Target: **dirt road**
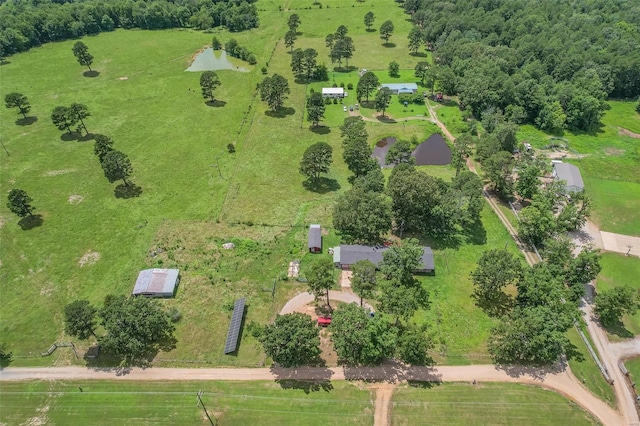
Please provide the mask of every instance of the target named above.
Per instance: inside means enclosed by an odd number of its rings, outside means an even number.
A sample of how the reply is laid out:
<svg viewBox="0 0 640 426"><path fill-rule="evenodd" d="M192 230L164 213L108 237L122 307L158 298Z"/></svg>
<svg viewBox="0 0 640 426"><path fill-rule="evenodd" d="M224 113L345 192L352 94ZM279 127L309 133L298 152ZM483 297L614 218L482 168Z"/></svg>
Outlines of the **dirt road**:
<svg viewBox="0 0 640 426"><path fill-rule="evenodd" d="M572 400L599 419L605 425L617 426L623 424L623 420L618 413L583 387L568 369L532 369L520 367L507 367L502 369L493 365L425 367L406 367L390 364L377 367L320 368L306 367L295 369L273 368L250 369L246 368L188 369L184 368L110 369L75 367L10 368L0 371L0 381L16 381L36 379L45 380L163 380L192 381L212 380L235 381L262 380L351 380L382 381L391 384L409 380L444 382L470 382L474 380L481 382L503 382L532 384L553 390ZM393 388L383 387L380 391L377 417L381 423L375 424L385 424L389 415L388 410Z"/></svg>
<svg viewBox="0 0 640 426"><path fill-rule="evenodd" d="M288 301L280 311L280 315L282 315L294 312L299 308L305 305L313 303L315 299L314 295L308 292L302 292ZM356 294L348 292L330 290L329 295L330 301L337 301L347 303L353 303L360 304L360 298ZM372 306L365 302L362 304L371 311L375 311Z"/></svg>

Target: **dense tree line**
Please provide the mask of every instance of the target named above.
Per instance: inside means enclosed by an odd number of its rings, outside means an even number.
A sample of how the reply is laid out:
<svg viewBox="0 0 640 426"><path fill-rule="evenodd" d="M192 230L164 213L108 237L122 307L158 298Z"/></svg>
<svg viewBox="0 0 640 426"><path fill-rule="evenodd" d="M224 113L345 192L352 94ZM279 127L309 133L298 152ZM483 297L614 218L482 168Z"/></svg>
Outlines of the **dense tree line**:
<svg viewBox="0 0 640 426"><path fill-rule="evenodd" d="M458 94L461 102L479 118L490 108L500 109L514 121L532 123L544 129L552 130L563 127L590 130L596 125L607 106L605 101L608 96L634 98L640 95L640 51L637 47L640 42L640 2L626 2L575 0L567 2L515 0L511 1L465 0L455 2L439 2L424 0L406 0L402 5L424 37L424 41L434 52L436 66L432 69L440 89L450 95Z"/></svg>
<svg viewBox="0 0 640 426"><path fill-rule="evenodd" d="M230 31L240 31L257 27L258 21L257 10L253 0L224 0L212 2L198 2L187 0L120 0L109 2L97 0L44 1L10 0L0 3L0 57L20 52L44 43L81 37L85 35L94 35L104 31L111 31L117 28L163 29L181 27L193 27L199 29L206 29L225 25Z"/></svg>

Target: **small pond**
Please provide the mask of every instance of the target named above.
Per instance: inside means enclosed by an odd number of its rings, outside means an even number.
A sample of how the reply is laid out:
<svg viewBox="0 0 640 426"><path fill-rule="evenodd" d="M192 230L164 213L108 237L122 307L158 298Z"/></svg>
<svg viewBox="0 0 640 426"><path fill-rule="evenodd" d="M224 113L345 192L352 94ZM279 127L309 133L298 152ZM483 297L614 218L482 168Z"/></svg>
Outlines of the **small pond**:
<svg viewBox="0 0 640 426"><path fill-rule="evenodd" d="M215 51L211 48L206 48L196 56L190 67L185 71L199 72L213 70L233 70L243 72L249 72L249 65L245 62L239 59L228 56L224 50L219 50Z"/></svg>
<svg viewBox="0 0 640 426"><path fill-rule="evenodd" d="M419 145L413 150L412 155L416 160L416 165L446 165L451 163L451 149L440 134L432 134L429 138ZM396 138L392 137L387 137L377 142L372 153L372 158L378 161L380 167L393 167L393 164L386 164L386 156L389 150L396 142Z"/></svg>

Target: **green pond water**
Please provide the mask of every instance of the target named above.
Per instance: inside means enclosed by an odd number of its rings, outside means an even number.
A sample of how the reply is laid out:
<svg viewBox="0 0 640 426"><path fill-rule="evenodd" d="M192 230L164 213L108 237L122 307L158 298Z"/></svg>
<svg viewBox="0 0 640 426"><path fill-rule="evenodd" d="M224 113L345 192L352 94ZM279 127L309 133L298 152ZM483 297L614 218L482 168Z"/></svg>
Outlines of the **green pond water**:
<svg viewBox="0 0 640 426"><path fill-rule="evenodd" d="M191 66L186 71L198 72L212 70L233 70L243 72L249 72L249 67L247 63L239 59L228 56L224 50L219 50L215 51L211 48L207 48L197 55Z"/></svg>

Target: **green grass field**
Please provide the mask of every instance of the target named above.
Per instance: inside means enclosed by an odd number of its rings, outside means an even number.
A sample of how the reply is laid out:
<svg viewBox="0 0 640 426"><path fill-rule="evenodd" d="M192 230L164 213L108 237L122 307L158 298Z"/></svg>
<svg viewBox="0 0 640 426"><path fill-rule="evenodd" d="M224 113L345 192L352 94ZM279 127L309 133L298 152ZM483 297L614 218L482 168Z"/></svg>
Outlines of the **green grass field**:
<svg viewBox="0 0 640 426"><path fill-rule="evenodd" d="M596 284L597 290L600 292L616 287L626 285L640 290L640 281L636 278L640 276L640 259L632 256L628 257L620 254L612 253L604 253L601 262L602 270L597 279ZM627 316L623 317L621 326L608 328L609 335L612 340L618 340L622 338L631 338L635 335L640 334L640 312L632 316Z"/></svg>
<svg viewBox="0 0 640 426"><path fill-rule="evenodd" d="M578 406L553 392L530 386L514 384L480 383L475 386L469 383L454 383L432 384L416 383L400 387L393 395L391 413L392 425L403 425L425 424L434 425L508 425L525 424L548 425L591 425L599 423L585 412Z"/></svg>
<svg viewBox="0 0 640 426"><path fill-rule="evenodd" d="M217 419L220 425L277 424L324 425L371 425L373 421L373 409L370 391L348 382L334 382L323 384L326 388L311 389L309 383L295 382L223 382L158 382L94 381L54 382L33 381L17 383L0 383L0 398L2 405L0 412L0 423L7 424L126 425L170 424L175 425L210 425L203 408L197 406L197 392L203 390L202 401L209 414Z"/></svg>
<svg viewBox="0 0 640 426"><path fill-rule="evenodd" d="M640 378L640 358L633 358L625 361L624 363L626 367L630 373L632 381L637 382Z"/></svg>

